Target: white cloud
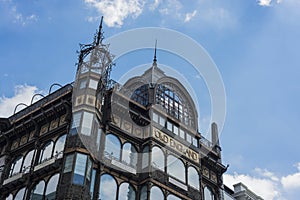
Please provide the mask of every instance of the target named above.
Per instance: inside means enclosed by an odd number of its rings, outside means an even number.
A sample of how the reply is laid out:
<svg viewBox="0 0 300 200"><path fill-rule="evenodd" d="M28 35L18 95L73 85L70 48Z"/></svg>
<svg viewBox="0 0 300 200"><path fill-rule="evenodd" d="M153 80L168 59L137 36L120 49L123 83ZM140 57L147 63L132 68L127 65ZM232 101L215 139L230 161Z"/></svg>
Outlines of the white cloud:
<svg viewBox="0 0 300 200"><path fill-rule="evenodd" d="M181 18L182 15L181 10L183 6L180 1L176 0L169 0L164 4L163 5L159 10L160 14L164 15L168 15L176 18Z"/></svg>
<svg viewBox="0 0 300 200"><path fill-rule="evenodd" d="M154 0L154 3L149 5L149 9L152 11L153 11L158 7L161 2L161 0Z"/></svg>
<svg viewBox="0 0 300 200"><path fill-rule="evenodd" d="M281 194L277 184L273 181L267 178L259 178L253 177L249 175L240 174L234 173L233 175L227 174L223 176L225 184L232 189L233 189L232 185L242 182L244 184L252 191L258 195L265 199L272 200L277 199L279 198Z"/></svg>
<svg viewBox="0 0 300 200"><path fill-rule="evenodd" d="M201 13L199 10L200 19L204 21L206 23L220 29L224 28L233 27L236 25L237 21L230 11L225 8L219 7L214 7L216 8L212 8L201 11Z"/></svg>
<svg viewBox="0 0 300 200"><path fill-rule="evenodd" d="M255 168L255 172L259 175L261 175L263 177L269 178L273 181L278 182L279 180L279 179L274 173L269 171L266 169Z"/></svg>
<svg viewBox="0 0 300 200"><path fill-rule="evenodd" d="M10 16L12 16L13 20L14 23L18 23L24 26L31 23L38 21L38 16L35 14L27 15L27 16L18 11L17 6L11 1L7 1L4 3L7 3L10 8Z"/></svg>
<svg viewBox="0 0 300 200"><path fill-rule="evenodd" d="M100 14L104 16L104 22L110 27L119 27L123 25L123 22L128 16L132 16L134 18L139 16L142 12L145 2L145 0L84 0L86 4L97 10ZM88 20L90 21L95 19L95 17L89 17Z"/></svg>
<svg viewBox="0 0 300 200"><path fill-rule="evenodd" d="M281 178L281 182L284 188L284 189L289 190L300 189L300 163L298 163L297 166L298 172L295 173L290 175L285 176Z"/></svg>
<svg viewBox="0 0 300 200"><path fill-rule="evenodd" d="M34 94L38 92L39 92L37 88L38 87L33 86L23 85L16 85L14 91L14 96L10 97L0 97L0 116L3 117L8 117L12 115L14 111L16 105L20 103L24 103L27 105L29 105ZM23 107L19 106L21 107L19 108L25 108Z"/></svg>
<svg viewBox="0 0 300 200"><path fill-rule="evenodd" d="M280 176L266 169L256 168L253 170L254 174L250 175L246 174L239 174L235 172L234 174L226 174L223 176L224 180L224 184L233 189L233 185L241 182L249 188L252 191L258 195L265 199L275 200L292 199L296 199L300 193L300 162L296 164L297 169L296 173L289 174L285 176Z"/></svg>
<svg viewBox="0 0 300 200"><path fill-rule="evenodd" d="M272 1L273 0L258 0L258 4L261 6L270 6Z"/></svg>
<svg viewBox="0 0 300 200"><path fill-rule="evenodd" d="M186 13L184 22L188 22L197 14L197 10L195 10L191 13Z"/></svg>

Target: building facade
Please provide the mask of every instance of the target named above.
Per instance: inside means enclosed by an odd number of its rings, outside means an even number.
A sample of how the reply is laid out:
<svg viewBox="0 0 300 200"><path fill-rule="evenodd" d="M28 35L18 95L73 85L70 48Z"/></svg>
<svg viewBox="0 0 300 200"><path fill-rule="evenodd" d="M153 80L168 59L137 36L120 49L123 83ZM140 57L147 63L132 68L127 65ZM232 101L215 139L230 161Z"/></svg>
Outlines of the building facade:
<svg viewBox="0 0 300 200"><path fill-rule="evenodd" d="M22 110L7 118L0 118L0 199L14 200L25 199L41 200L46 199L90 199L113 200L179 200L218 200L224 199L224 187L221 175L228 169L221 163L221 149L219 145L217 126L214 122L211 126L212 137L211 142L203 137L198 130L198 114L193 100L183 85L176 79L165 74L158 66L155 53L152 65L140 76L132 77L123 86L110 79L110 73L113 58L109 52L108 46L102 43L101 25L95 41L91 44L81 46L75 83L65 85L53 92L51 87L48 95Z"/></svg>

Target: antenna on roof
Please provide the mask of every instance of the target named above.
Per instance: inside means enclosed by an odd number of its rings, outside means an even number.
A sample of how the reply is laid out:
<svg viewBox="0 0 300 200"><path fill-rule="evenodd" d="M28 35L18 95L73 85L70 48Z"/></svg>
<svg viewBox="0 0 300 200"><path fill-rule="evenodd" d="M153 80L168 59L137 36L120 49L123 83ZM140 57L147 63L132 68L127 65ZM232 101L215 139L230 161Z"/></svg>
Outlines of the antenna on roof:
<svg viewBox="0 0 300 200"><path fill-rule="evenodd" d="M99 45L100 41L101 43L103 38L102 33L102 27L103 21L103 17L102 15L99 27L99 29L96 41L96 45Z"/></svg>

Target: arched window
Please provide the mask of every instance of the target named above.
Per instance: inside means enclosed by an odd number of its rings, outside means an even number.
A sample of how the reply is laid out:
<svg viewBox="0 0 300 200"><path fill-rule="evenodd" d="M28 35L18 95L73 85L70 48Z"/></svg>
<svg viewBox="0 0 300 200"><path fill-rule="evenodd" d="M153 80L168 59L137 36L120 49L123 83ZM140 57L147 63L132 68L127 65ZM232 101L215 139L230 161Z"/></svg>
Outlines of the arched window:
<svg viewBox="0 0 300 200"><path fill-rule="evenodd" d="M23 200L25 195L25 188L23 188L19 190L14 199L15 200Z"/></svg>
<svg viewBox="0 0 300 200"><path fill-rule="evenodd" d="M47 185L46 191L45 194L45 199L50 200L54 200L56 196L56 192L59 179L59 174L55 174L57 175L52 176Z"/></svg>
<svg viewBox="0 0 300 200"><path fill-rule="evenodd" d="M159 169L163 171L164 171L165 163L165 157L163 151L158 147L156 146L152 148L152 154L151 152L152 157L152 161L151 163L154 168Z"/></svg>
<svg viewBox="0 0 300 200"><path fill-rule="evenodd" d="M61 158L63 155L64 145L65 147L66 134L65 134L60 137L58 139L55 144L54 152L54 156L58 158Z"/></svg>
<svg viewBox="0 0 300 200"><path fill-rule="evenodd" d="M176 118L181 120L183 115L182 108L182 104L180 99L177 94L165 86L160 84L157 88L156 91L156 104L159 104L163 106L169 114Z"/></svg>
<svg viewBox="0 0 300 200"><path fill-rule="evenodd" d="M148 85L146 84L144 85L143 85L135 90L131 96L131 99L140 104L144 106L147 106L149 104L148 93L149 93L148 89Z"/></svg>
<svg viewBox="0 0 300 200"><path fill-rule="evenodd" d="M105 157L109 158L113 158L117 160L120 160L120 155L121 145L120 140L116 136L112 134L108 134L106 137L105 145L105 149L104 151L105 153Z"/></svg>
<svg viewBox="0 0 300 200"><path fill-rule="evenodd" d="M174 156L173 155L169 155L167 159L167 164L168 162L167 169L168 174L178 179L183 182L185 182L185 167L182 161Z"/></svg>
<svg viewBox="0 0 300 200"><path fill-rule="evenodd" d="M108 174L105 174L101 176L100 181L99 195L99 199L104 200L115 200L116 198L117 188L117 184L115 180L112 176Z"/></svg>
<svg viewBox="0 0 300 200"><path fill-rule="evenodd" d="M39 163L45 162L46 161L50 159L51 159L52 155L53 145L53 141L49 141L48 143L44 145L43 149L41 151Z"/></svg>
<svg viewBox="0 0 300 200"><path fill-rule="evenodd" d="M13 195L11 194L9 194L8 198L7 196L5 200L13 200Z"/></svg>
<svg viewBox="0 0 300 200"><path fill-rule="evenodd" d="M148 186L144 185L141 190L140 195L140 200L147 200L147 187Z"/></svg>
<svg viewBox="0 0 300 200"><path fill-rule="evenodd" d="M136 168L137 162L137 152L135 147L130 143L126 143L123 145L122 154L122 161L135 168Z"/></svg>
<svg viewBox="0 0 300 200"><path fill-rule="evenodd" d="M180 198L174 195L170 194L169 196L168 194L167 200L182 200Z"/></svg>
<svg viewBox="0 0 300 200"><path fill-rule="evenodd" d="M150 200L164 200L164 195L161 189L156 186L153 186L150 191Z"/></svg>
<svg viewBox="0 0 300 200"><path fill-rule="evenodd" d="M119 195L118 200L135 200L136 198L136 194L134 189L131 184L127 183L122 183L119 188Z"/></svg>
<svg viewBox="0 0 300 200"><path fill-rule="evenodd" d="M197 189L199 189L199 175L196 169L195 168L190 166L188 169L188 184L193 187Z"/></svg>
<svg viewBox="0 0 300 200"><path fill-rule="evenodd" d="M33 157L34 151L35 150L32 150L28 153L27 153L26 157L25 157L22 169L23 172L26 173L30 171L30 169Z"/></svg>
<svg viewBox="0 0 300 200"><path fill-rule="evenodd" d="M13 162L11 166L10 173L10 177L16 174L20 173L22 164L23 158L24 157L20 156L16 158Z"/></svg>
<svg viewBox="0 0 300 200"><path fill-rule="evenodd" d="M205 187L204 190L204 200L214 200L214 195L211 189L207 187Z"/></svg>
<svg viewBox="0 0 300 200"><path fill-rule="evenodd" d="M30 199L33 200L43 200L44 191L45 187L45 183L42 179L34 188L31 194L31 195Z"/></svg>

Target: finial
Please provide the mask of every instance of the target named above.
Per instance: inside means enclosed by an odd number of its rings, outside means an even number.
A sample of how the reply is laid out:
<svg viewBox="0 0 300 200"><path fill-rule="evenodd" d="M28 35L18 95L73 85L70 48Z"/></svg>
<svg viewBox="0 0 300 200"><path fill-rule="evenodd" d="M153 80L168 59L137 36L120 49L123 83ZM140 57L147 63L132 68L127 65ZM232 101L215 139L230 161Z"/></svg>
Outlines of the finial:
<svg viewBox="0 0 300 200"><path fill-rule="evenodd" d="M102 42L102 38L103 40L102 35L102 27L103 21L103 17L102 15L99 27L98 35L97 36L96 45L99 45L100 42Z"/></svg>
<svg viewBox="0 0 300 200"><path fill-rule="evenodd" d="M154 57L153 61L156 65L157 60L156 56L157 46L157 39L155 42L155 46Z"/></svg>

